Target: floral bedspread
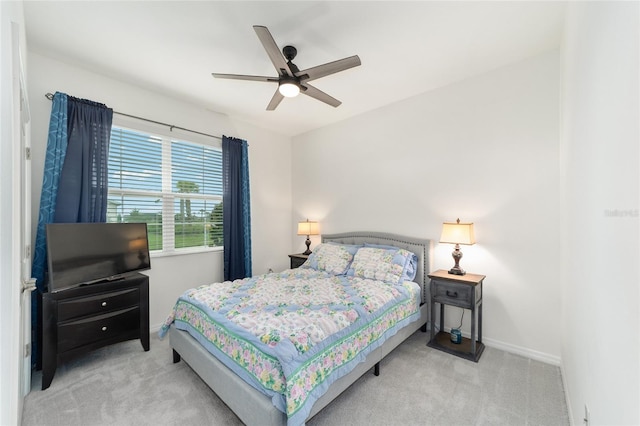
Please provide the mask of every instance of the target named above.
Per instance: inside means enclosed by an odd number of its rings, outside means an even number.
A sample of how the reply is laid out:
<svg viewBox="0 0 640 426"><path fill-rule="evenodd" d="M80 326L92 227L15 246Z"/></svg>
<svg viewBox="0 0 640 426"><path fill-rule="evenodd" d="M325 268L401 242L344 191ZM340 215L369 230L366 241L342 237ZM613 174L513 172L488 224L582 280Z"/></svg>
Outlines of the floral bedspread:
<svg viewBox="0 0 640 426"><path fill-rule="evenodd" d="M263 393L271 395L274 405L287 414L290 425L303 424L314 402L325 393L331 383L349 372L373 350L407 324L418 319L420 294L417 284L407 282L397 285L367 279L332 275L304 267L235 281L206 285L186 291L178 300L159 333L163 338L172 323L179 329L186 330L226 365Z"/></svg>

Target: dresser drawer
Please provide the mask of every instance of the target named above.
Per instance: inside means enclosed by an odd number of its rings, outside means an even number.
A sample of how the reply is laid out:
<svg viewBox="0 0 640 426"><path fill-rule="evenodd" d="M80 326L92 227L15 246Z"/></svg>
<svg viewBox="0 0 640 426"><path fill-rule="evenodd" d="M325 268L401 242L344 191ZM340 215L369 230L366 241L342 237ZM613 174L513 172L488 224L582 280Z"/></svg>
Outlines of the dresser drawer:
<svg viewBox="0 0 640 426"><path fill-rule="evenodd" d="M454 282L432 280L431 290L432 292L432 296L435 302L442 303L468 309L472 308L474 304L474 292L477 288L471 285L452 283ZM476 291L480 291L480 287L478 286ZM475 300L479 300L477 296Z"/></svg>
<svg viewBox="0 0 640 426"><path fill-rule="evenodd" d="M120 336L124 332L139 331L140 317L140 310L137 306L126 309L66 322L58 324L58 352L60 353L92 343Z"/></svg>
<svg viewBox="0 0 640 426"><path fill-rule="evenodd" d="M135 287L113 292L101 293L86 297L82 297L65 300L58 303L58 321L60 322L89 315L100 315L100 314L137 306L140 300L139 290Z"/></svg>

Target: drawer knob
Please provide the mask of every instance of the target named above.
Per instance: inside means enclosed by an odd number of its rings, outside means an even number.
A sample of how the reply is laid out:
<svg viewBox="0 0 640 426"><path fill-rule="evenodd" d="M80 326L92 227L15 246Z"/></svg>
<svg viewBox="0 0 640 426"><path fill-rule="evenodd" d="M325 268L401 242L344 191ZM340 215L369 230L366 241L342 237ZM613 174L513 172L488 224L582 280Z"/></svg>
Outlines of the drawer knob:
<svg viewBox="0 0 640 426"><path fill-rule="evenodd" d="M104 300L101 304L102 307L106 307L107 306L107 302L105 301Z"/></svg>
<svg viewBox="0 0 640 426"><path fill-rule="evenodd" d="M105 326L104 326L100 329L104 332L105 331L107 331L107 327Z"/></svg>
<svg viewBox="0 0 640 426"><path fill-rule="evenodd" d="M448 297L457 298L458 296L457 290L452 292L448 290L446 290L446 296Z"/></svg>

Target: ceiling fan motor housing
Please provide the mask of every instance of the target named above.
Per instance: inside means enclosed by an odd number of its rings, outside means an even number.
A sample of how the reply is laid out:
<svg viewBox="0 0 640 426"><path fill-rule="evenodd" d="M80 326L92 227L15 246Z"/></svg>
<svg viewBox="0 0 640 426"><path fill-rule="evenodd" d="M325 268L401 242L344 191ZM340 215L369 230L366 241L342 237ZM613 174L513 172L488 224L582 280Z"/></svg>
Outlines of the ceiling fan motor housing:
<svg viewBox="0 0 640 426"><path fill-rule="evenodd" d="M291 61L296 57L297 53L297 49L293 46L287 45L282 50L285 58L289 61Z"/></svg>

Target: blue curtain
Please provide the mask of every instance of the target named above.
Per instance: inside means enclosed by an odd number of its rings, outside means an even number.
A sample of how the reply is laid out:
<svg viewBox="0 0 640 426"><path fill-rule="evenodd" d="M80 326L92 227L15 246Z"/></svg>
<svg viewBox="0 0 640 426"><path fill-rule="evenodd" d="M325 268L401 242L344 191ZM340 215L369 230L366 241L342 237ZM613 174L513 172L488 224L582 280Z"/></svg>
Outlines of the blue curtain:
<svg viewBox="0 0 640 426"><path fill-rule="evenodd" d="M66 223L106 222L108 186L108 157L109 143L112 124L113 111L102 104L86 100L69 97L68 108L68 145L66 157L60 177L59 189L55 211L55 222Z"/></svg>
<svg viewBox="0 0 640 426"><path fill-rule="evenodd" d="M63 93L56 92L53 99L46 153L35 247L32 268L32 275L36 280L37 289L32 295L32 361L38 368L41 362L40 351L41 321L41 297L46 288L45 274L47 267L46 238L46 224L58 222L105 222L106 216L108 183L107 178L107 166L109 141L113 112L104 105L71 97Z"/></svg>
<svg viewBox="0 0 640 426"><path fill-rule="evenodd" d="M36 280L37 290L32 293L31 315L32 321L32 364L40 365L39 356L39 339L41 323L41 314L40 307L41 295L45 288L46 252L46 241L45 224L53 222L60 175L65 158L68 143L67 122L68 99L67 94L56 92L53 98L44 168L42 187L32 269L32 275Z"/></svg>
<svg viewBox="0 0 640 426"><path fill-rule="evenodd" d="M234 280L252 276L251 249L250 202L248 158L248 144L244 140L223 136L222 140L223 162L223 223L224 267L224 280Z"/></svg>

